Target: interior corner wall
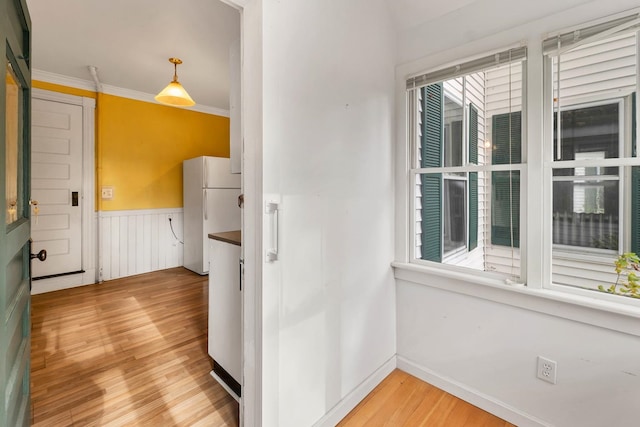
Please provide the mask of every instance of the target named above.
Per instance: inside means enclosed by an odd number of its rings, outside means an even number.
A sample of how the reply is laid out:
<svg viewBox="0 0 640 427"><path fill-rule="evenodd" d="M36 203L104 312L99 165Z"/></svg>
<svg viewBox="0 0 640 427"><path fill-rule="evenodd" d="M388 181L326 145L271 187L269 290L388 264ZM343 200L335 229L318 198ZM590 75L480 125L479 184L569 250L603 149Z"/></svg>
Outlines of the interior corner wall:
<svg viewBox="0 0 640 427"><path fill-rule="evenodd" d="M395 290L390 262L393 256L393 177L392 172L394 109L394 36L385 0L329 0L287 1L263 0L263 56L262 179L263 200L281 201L278 238L279 261L262 265L262 426L286 426L333 425L366 395L369 386L382 379L386 367L395 365ZM267 245L271 242L269 222L264 222L262 240ZM262 219L263 203L256 208Z"/></svg>

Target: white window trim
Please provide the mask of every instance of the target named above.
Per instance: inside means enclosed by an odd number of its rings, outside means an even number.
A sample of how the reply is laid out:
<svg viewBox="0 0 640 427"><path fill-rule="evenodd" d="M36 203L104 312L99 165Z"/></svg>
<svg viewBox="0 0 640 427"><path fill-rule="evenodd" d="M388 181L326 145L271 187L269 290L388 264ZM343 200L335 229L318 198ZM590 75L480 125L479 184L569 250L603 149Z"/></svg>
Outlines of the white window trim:
<svg viewBox="0 0 640 427"><path fill-rule="evenodd" d="M580 167L620 167L621 171L617 177L602 176L606 179L616 179L619 183L620 240L618 250L622 250L628 243L628 237L624 231L630 229L624 195L629 189L623 184L627 175L622 169L629 166L640 166L640 158L626 157L626 133L628 129L625 110L627 106L626 100L633 91L614 91L595 96L589 96L564 104L560 100L560 112L594 106L618 103L620 131L619 144L619 158L614 158L595 160L554 160L553 155L553 118L554 110L552 90L553 86L553 59L551 54L543 57L543 87L547 92L543 98L543 115L545 119L543 146L544 165L543 170L543 188L548 190L543 216L544 220L543 234L545 242L544 247L551 248L546 253L543 261L544 271L541 289L567 294L581 298L598 299L620 307L632 307L640 313L640 300L593 290L580 288L554 283L552 269L554 255L560 258L568 259L601 257L605 258L611 255L612 251L601 250L591 251L586 248L576 248L572 251L564 250L565 246L552 244L553 225L552 220L553 212L552 191L554 178L552 173L553 169L560 169ZM640 71L637 67L637 85L640 80ZM636 38L637 49L640 50L640 38ZM637 61L640 61L640 52L636 52ZM612 254L616 259L618 254Z"/></svg>
<svg viewBox="0 0 640 427"><path fill-rule="evenodd" d="M521 235L521 274L529 281L527 286L505 285L504 280L487 272L479 274L474 270L456 268L447 264L408 262L414 257L415 229L414 189L415 175L426 170L416 170L411 154L414 147L401 143L397 145L396 167L397 187L396 197L398 222L396 230L397 262L392 263L396 279L496 302L630 334L640 337L640 306L627 304L633 299L601 293L597 298L580 294L582 290L568 291L564 285L560 291L553 285L549 288L543 288L543 282L551 283L551 260L545 254L551 246L551 233L544 233L542 238L527 240L528 235L540 235L540 230L551 230L550 218L542 214L552 210L551 192L543 193L542 188L548 188L552 185L550 173L544 173L552 161L549 150L542 150L539 143L528 145L525 141L540 141L553 135L544 135L552 126L552 116L543 100L552 98L551 89L543 84L543 54L540 40L545 34L532 31L527 39L528 49L528 58L523 68L526 84L522 89L527 101L523 106L523 163L520 167L525 173L521 174L521 222L524 226ZM397 117L406 117L415 124L415 118L408 116L411 98L406 96L406 76L415 75L429 63L436 69L437 56L427 61L418 61L400 66L397 75ZM407 141L407 126L399 125L397 131L398 141ZM638 159L625 159L624 166L640 166ZM636 123L640 128L640 108L636 109ZM527 208L527 200L535 200L536 204ZM640 81L640 53L638 59L638 81ZM539 179L529 180L528 175L542 178L542 186ZM475 166L467 170L487 170ZM470 53L468 48L458 51ZM603 22L609 18L599 18ZM452 55L439 55L446 58ZM615 16L628 14L624 12Z"/></svg>
<svg viewBox="0 0 640 427"><path fill-rule="evenodd" d="M447 97L463 107L463 166L447 166L420 168L417 154L419 142L418 133L419 109L414 107L417 103L416 89L412 91L405 91L407 114L410 133L407 137L409 150L409 164L415 166L409 169L410 181L408 189L410 194L409 209L413 217L410 223L410 235L408 252L410 264L430 266L451 266L454 270L461 269L466 270L490 277L497 277L503 282L512 280L509 275L495 273L488 271L467 268L448 263L455 261L462 261L464 257L474 251L468 251L469 225L469 202L465 203L466 216L465 245L448 252L444 252L444 245L442 245L441 262L418 259L415 252L416 223L415 213L417 211L416 198L414 192L417 176L421 174L434 174L439 173L443 175L443 179L456 179L463 180L467 183L465 191L468 200L468 172L519 171L521 180L520 199L520 248L513 248L520 250L520 272L518 282L524 281L525 262L522 255L527 252L522 247L526 240L523 220L526 216L524 204L526 200L526 189L524 185L527 168L526 156L526 87L522 87L522 124L522 133L521 163L495 165L488 163L480 165L468 163L468 113L470 102L467 98L466 75L455 77L457 80L462 79L462 98L457 97L443 86L443 97ZM526 65L522 66L522 79L526 82ZM440 203L444 211L444 190L441 196ZM441 230L441 238L444 243L444 230ZM454 174L465 173L465 177ZM442 162L444 164L444 149Z"/></svg>
<svg viewBox="0 0 640 427"><path fill-rule="evenodd" d="M597 98L593 98L587 102L575 102L561 105L560 112L582 109L593 107L618 104L618 112L619 133L618 142L618 151L623 157L604 159L554 160L551 165L551 170L581 167L603 167L605 160L618 166L626 155L625 151L626 139L632 137L627 134L626 105L625 98L632 94L622 95L618 91L615 96L605 95ZM601 181L617 181L619 197L618 204L619 214L618 235L620 236L617 250L622 251L627 242L625 231L630 229L627 225L627 211L625 205L627 187L625 183L626 174L623 168L619 168L619 175L599 175L597 179ZM612 250L556 244L552 244L552 259L558 256L565 257L575 254L575 259L579 258L581 254L600 255L605 258L617 252ZM552 176L552 182L568 181L576 182L576 175L570 176ZM555 285L552 281L547 287ZM593 178L584 178L588 180L596 180ZM545 148L550 144L545 143ZM550 149L553 151L553 145ZM553 188L549 189L553 192Z"/></svg>

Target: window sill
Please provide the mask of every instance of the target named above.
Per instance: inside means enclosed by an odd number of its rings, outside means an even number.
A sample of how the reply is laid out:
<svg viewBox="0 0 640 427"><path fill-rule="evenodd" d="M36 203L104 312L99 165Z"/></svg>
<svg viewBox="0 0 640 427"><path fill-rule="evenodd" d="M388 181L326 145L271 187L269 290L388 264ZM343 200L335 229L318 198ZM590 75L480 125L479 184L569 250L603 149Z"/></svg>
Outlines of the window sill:
<svg viewBox="0 0 640 427"><path fill-rule="evenodd" d="M501 280L471 273L456 271L450 271L427 266L405 263L393 262L394 274L396 279L447 291L470 296L545 314L613 330L633 335L640 336L640 307L546 289L532 289L522 285L510 285ZM443 280L433 280L437 277Z"/></svg>

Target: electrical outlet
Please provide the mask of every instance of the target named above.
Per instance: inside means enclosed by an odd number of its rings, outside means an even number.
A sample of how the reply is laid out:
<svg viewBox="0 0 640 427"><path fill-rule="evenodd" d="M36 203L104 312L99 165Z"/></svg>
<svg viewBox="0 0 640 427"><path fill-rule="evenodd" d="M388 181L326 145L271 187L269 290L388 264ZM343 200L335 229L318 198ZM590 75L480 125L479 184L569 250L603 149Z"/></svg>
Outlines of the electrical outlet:
<svg viewBox="0 0 640 427"><path fill-rule="evenodd" d="M542 380L548 382L552 384L556 384L557 378L557 364L556 362L538 355L537 364L537 377Z"/></svg>

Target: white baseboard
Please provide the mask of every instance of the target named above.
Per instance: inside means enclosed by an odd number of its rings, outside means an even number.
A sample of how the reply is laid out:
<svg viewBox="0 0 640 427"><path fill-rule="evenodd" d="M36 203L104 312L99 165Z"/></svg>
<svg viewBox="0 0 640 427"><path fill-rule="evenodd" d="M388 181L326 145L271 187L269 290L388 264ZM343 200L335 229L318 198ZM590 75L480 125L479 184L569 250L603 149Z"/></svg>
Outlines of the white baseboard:
<svg viewBox="0 0 640 427"><path fill-rule="evenodd" d="M82 273L32 281L32 285L31 294L33 295L77 287L96 283L96 269L92 269Z"/></svg>
<svg viewBox="0 0 640 427"><path fill-rule="evenodd" d="M396 368L396 355L388 360L358 386L341 400L326 414L319 421L314 424L314 427L332 427L336 425L352 410L385 378Z"/></svg>
<svg viewBox="0 0 640 427"><path fill-rule="evenodd" d="M552 425L531 415L512 407L505 403L490 396L484 394L463 384L441 375L427 368L405 358L401 356L397 356L397 368L414 376L461 399L474 405L511 423L521 427L548 427Z"/></svg>

